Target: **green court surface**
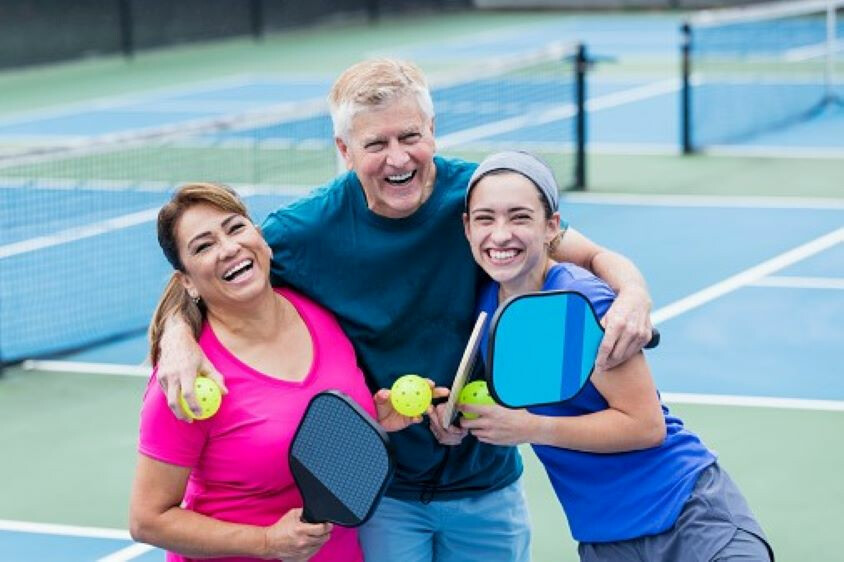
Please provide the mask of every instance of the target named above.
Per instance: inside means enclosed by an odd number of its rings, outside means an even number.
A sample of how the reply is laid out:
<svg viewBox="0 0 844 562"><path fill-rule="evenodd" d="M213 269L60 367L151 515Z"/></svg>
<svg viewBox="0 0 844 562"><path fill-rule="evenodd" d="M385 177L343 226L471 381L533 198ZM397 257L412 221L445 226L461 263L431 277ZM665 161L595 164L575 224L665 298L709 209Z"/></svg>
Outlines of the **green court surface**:
<svg viewBox="0 0 844 562"><path fill-rule="evenodd" d="M135 463L138 412L147 379L140 377L49 373L11 369L0 380L0 448L4 452L0 470L0 519L126 529L128 496ZM844 451L839 445L844 426L844 413L785 409L678 404L669 406L720 455L720 462L736 480L768 534L779 560L835 561L844 549L844 536L834 532L834 522L840 519L844 488L840 469L844 464ZM526 470L525 482L534 530L534 559L538 561L576 561L575 544L569 537L564 517L541 466L527 447L523 447Z"/></svg>
<svg viewBox="0 0 844 562"><path fill-rule="evenodd" d="M147 378L140 377L33 371L12 367L0 379L0 519L126 530L129 490L134 471L139 410ZM130 61L114 56L0 73L0 121L16 116L174 88L184 88L241 76L273 77L318 76L329 80L346 66L366 56L409 52L462 37L487 37L511 33L551 21L569 22L580 16L592 24L601 16L544 12L466 13L398 19L385 18L378 24L335 25L271 35L261 43L240 39L143 52ZM843 559L844 535L837 530L844 504L843 447L844 411L767 407L677 404L668 404L720 457L720 461L739 484L770 538L779 560L823 562ZM588 157L588 189L596 194L814 198L815 203L844 198L842 153L827 156L711 154L682 157L674 137L663 150L590 151ZM576 548L544 471L528 447L522 447L526 466L525 480L534 531L534 561L577 561ZM264 184L274 182L273 167L289 171L291 155L283 148L259 154L231 149L223 159L206 147L177 147L180 173L194 170L205 179L248 185L254 179L232 164L255 159ZM672 48L662 53L643 53L600 67L602 76L659 79L677 77L677 50ZM149 181L168 181L175 175L158 152L139 149L123 160L115 158L106 174L114 180L133 180L132 167L142 167ZM295 176L283 175L285 183L317 185L335 172L322 156L311 165L300 165ZM432 59L418 61L425 71L437 72L460 67L461 59ZM615 27L622 18L675 22L677 15L623 14L612 15ZM545 154L559 172L567 167L571 156ZM0 141L0 156L20 150L18 141ZM84 180L88 163L84 155L74 165ZM447 151L449 155L478 159L482 153ZM28 170L11 168L6 171L26 176Z"/></svg>

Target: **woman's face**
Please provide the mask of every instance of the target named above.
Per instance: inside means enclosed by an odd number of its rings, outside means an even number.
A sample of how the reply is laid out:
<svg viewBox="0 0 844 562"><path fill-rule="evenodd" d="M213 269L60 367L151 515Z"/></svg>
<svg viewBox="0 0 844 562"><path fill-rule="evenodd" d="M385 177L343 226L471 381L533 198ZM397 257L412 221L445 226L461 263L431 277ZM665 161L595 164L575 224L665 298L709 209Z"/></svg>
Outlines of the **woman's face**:
<svg viewBox="0 0 844 562"><path fill-rule="evenodd" d="M176 230L180 257L185 269L183 284L190 293L199 295L208 307L249 301L269 289L269 268L271 251L258 229L244 216L205 204L198 204L186 210L179 219Z"/></svg>
<svg viewBox="0 0 844 562"><path fill-rule="evenodd" d="M540 192L530 180L518 173L504 172L485 176L475 184L469 200L468 213L464 215L464 227L474 258L490 277L504 286L523 291L540 290L548 257L546 246L556 235L559 229L559 214L555 213L546 219Z"/></svg>

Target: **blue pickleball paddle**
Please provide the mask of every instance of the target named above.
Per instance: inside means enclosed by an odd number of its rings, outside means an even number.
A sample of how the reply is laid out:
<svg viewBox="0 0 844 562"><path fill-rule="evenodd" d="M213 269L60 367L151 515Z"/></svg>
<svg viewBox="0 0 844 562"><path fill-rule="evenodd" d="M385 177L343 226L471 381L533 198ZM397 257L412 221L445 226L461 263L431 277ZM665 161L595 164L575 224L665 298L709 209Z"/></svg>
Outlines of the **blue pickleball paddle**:
<svg viewBox="0 0 844 562"><path fill-rule="evenodd" d="M487 371L486 375L490 393L497 402L506 407L519 408L564 402L575 397L584 386L594 370L595 361L604 331L589 300L580 293L572 291L549 291L538 293L528 293L514 297L499 306L492 320L488 351ZM654 329L654 334L647 347L655 347L659 341L659 332Z"/></svg>

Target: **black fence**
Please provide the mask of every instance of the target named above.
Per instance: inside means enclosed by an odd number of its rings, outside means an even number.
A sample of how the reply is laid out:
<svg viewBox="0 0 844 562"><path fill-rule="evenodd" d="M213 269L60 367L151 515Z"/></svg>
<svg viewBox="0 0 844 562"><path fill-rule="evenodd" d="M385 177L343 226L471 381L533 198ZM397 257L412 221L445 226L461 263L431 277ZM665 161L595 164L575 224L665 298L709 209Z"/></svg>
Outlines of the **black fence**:
<svg viewBox="0 0 844 562"><path fill-rule="evenodd" d="M437 10L466 8L471 6L471 0L167 0L1 0L0 5L0 67L15 67L106 54L123 53L128 56L139 50L204 40L251 35L257 39L269 32L334 21L377 21L380 17Z"/></svg>
<svg viewBox="0 0 844 562"><path fill-rule="evenodd" d="M643 9L652 10L680 9L684 10L695 9L733 6L744 4L757 3L765 0L473 0L473 4L479 9L562 9L595 10Z"/></svg>

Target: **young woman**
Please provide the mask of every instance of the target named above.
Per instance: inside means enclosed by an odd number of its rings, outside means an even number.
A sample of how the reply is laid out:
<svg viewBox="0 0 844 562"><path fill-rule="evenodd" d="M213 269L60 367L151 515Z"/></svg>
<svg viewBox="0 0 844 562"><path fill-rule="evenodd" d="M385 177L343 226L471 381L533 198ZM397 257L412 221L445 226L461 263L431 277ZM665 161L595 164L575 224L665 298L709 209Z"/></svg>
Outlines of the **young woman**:
<svg viewBox="0 0 844 562"><path fill-rule="evenodd" d="M358 368L353 348L332 315L312 301L287 288L274 290L269 283L270 248L249 218L245 207L232 190L216 184L190 184L180 188L158 214L158 240L174 272L160 307L179 310L190 323L201 348L218 372L224 374L228 391L217 414L207 420L184 423L175 417L168 406L168 399L152 375L141 411L139 454L130 507L130 527L133 538L167 549L169 562L211 558L229 561L265 559L344 561L363 561L356 530L301 522L302 501L288 467L288 449L309 400L322 390L337 389L349 395L388 430L398 430L422 419L398 416L389 404L389 390L378 391L374 401ZM151 333L153 366L158 360L157 334Z"/></svg>
<svg viewBox="0 0 844 562"><path fill-rule="evenodd" d="M462 427L482 442L500 445L530 443L545 467L568 521L583 561L647 560L651 561L768 560L773 558L762 530L730 477L719 466L715 455L661 403L642 352L613 369L594 373L586 387L574 399L561 404L514 411L498 406L466 406L462 409L481 415L475 420L461 420ZM528 292L562 289L582 292L590 300L599 316L604 314L615 298L609 286L587 271L569 263L555 263L549 256L559 237L558 189L551 170L534 156L520 152L503 152L488 157L473 174L467 192L464 225L474 258L492 279L480 292L479 308L491 314L507 298Z"/></svg>

